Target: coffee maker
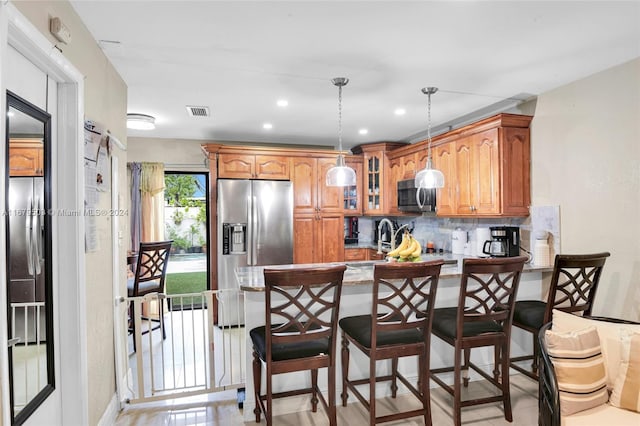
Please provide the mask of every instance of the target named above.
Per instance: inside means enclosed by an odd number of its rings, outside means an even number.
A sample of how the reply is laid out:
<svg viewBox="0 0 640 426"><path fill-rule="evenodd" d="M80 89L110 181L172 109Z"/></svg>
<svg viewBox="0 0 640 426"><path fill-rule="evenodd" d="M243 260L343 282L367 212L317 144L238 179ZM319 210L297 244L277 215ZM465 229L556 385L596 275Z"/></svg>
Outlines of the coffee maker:
<svg viewBox="0 0 640 426"><path fill-rule="evenodd" d="M490 227L491 240L485 241L483 247L483 253L492 257L510 257L519 256L520 252L520 232L519 227L505 226L501 226L499 227Z"/></svg>

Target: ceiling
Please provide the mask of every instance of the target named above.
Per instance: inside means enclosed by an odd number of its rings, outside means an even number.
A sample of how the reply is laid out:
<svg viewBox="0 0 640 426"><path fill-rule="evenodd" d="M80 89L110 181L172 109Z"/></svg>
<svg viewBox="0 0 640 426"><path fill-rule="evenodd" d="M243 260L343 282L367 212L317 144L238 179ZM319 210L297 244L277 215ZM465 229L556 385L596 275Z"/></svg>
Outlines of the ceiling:
<svg viewBox="0 0 640 426"><path fill-rule="evenodd" d="M640 1L511 1L374 1L300 1L281 2L267 1L75 1L71 3L128 86L128 112L156 116L155 131L129 131L128 136L337 146L338 142L338 90L330 80L335 77L348 77L351 81L344 87L342 119L344 148L373 141L413 141L424 137L427 121L427 98L419 89L433 85L440 89L432 98L432 122L434 127L511 108L537 95L640 56ZM186 106L208 106L212 116L204 118L188 116ZM276 106L278 99L288 99L288 107ZM406 115L394 115L395 108L405 108ZM262 128L267 121L274 127L268 131ZM359 129L367 129L369 134L359 135Z"/></svg>

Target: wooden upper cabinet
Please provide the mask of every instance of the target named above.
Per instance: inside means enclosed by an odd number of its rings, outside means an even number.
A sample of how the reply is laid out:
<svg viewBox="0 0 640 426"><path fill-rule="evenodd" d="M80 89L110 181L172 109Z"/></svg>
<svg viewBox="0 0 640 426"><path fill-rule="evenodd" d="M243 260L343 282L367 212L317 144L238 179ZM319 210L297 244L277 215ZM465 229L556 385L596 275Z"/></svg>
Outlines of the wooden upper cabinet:
<svg viewBox="0 0 640 426"><path fill-rule="evenodd" d="M288 180L290 178L289 169L289 160L287 156L259 155L231 153L220 153L218 156L218 178L254 179Z"/></svg>
<svg viewBox="0 0 640 426"><path fill-rule="evenodd" d="M387 187L388 188L386 192L389 200L389 208L388 210L389 214L394 214L399 215L404 213L399 211L397 205L397 181L404 179L404 157L396 157L398 158L389 159Z"/></svg>
<svg viewBox="0 0 640 426"><path fill-rule="evenodd" d="M474 174L473 213L480 215L491 215L501 213L499 196L500 188L500 175L498 133L498 129L493 129L473 135L473 167Z"/></svg>
<svg viewBox="0 0 640 426"><path fill-rule="evenodd" d="M344 188L335 186L331 187L326 185L326 176L329 169L335 166L336 162L336 158L317 158L318 164L317 190L318 198L317 205L322 213L334 212L338 212L342 213L343 210Z"/></svg>
<svg viewBox="0 0 640 426"><path fill-rule="evenodd" d="M11 139L9 146L9 172L10 176L44 176L44 148L42 140L32 139L21 140Z"/></svg>
<svg viewBox="0 0 640 426"><path fill-rule="evenodd" d="M291 179L293 183L294 193L294 214L303 214L335 212L342 212L343 208L343 187L328 187L326 184L326 173L329 168L335 165L335 158L327 158L294 157L291 160Z"/></svg>
<svg viewBox="0 0 640 426"><path fill-rule="evenodd" d="M529 124L532 117L507 114L501 114L458 130L443 143L434 147L433 166L444 173L446 186L438 191L437 200L437 215L442 216L525 216L529 215L530 197L530 149Z"/></svg>
<svg viewBox="0 0 640 426"><path fill-rule="evenodd" d="M442 172L444 176L444 187L437 190L436 200L437 204L437 214L441 216L449 216L454 214L456 210L455 203L455 197L457 193L455 162L454 154L455 148L455 144L450 143L438 146L432 149L432 161L433 167ZM425 158L425 167L426 165L426 156Z"/></svg>
<svg viewBox="0 0 640 426"><path fill-rule="evenodd" d="M502 196L503 214L511 216L525 216L529 214L529 207L531 203L530 196L530 141L528 128L501 128L503 144L502 157L502 178L504 183L502 187Z"/></svg>
<svg viewBox="0 0 640 426"><path fill-rule="evenodd" d="M293 182L294 204L294 214L314 214L317 210L317 159L309 157L295 157L291 159L291 181Z"/></svg>

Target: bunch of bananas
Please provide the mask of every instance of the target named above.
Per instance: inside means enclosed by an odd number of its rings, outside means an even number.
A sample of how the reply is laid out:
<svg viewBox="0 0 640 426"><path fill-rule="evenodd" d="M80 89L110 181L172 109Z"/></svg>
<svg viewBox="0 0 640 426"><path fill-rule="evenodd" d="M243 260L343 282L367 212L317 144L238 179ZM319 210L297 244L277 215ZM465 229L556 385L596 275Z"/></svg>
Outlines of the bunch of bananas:
<svg viewBox="0 0 640 426"><path fill-rule="evenodd" d="M401 243L398 247L391 251L387 253L387 257L394 259L399 262L406 262L408 261L417 262L421 260L422 247L421 246L417 239L414 238L409 232L405 232Z"/></svg>

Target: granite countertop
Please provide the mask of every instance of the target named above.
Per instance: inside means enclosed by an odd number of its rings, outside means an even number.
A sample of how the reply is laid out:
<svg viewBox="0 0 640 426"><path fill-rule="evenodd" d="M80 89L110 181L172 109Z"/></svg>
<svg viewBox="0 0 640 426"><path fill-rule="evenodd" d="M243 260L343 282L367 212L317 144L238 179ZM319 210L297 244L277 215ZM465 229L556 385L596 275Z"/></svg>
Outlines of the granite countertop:
<svg viewBox="0 0 640 426"><path fill-rule="evenodd" d="M339 265L344 264L348 267L344 272L343 281L343 285L356 285L371 284L373 281L373 265L381 263L385 263L385 260L372 260L368 261L356 261L327 263L256 266L240 267L236 268L235 274L237 283L240 289L244 291L264 291L264 285L263 272L265 268L276 269L290 269L314 267ZM440 277L443 278L455 278L461 276L462 268L462 259L470 256L456 255L449 253L442 254L422 254L422 261L442 259L446 262L442 267ZM553 266L536 266L529 264L525 264L523 272L549 272L553 270Z"/></svg>

